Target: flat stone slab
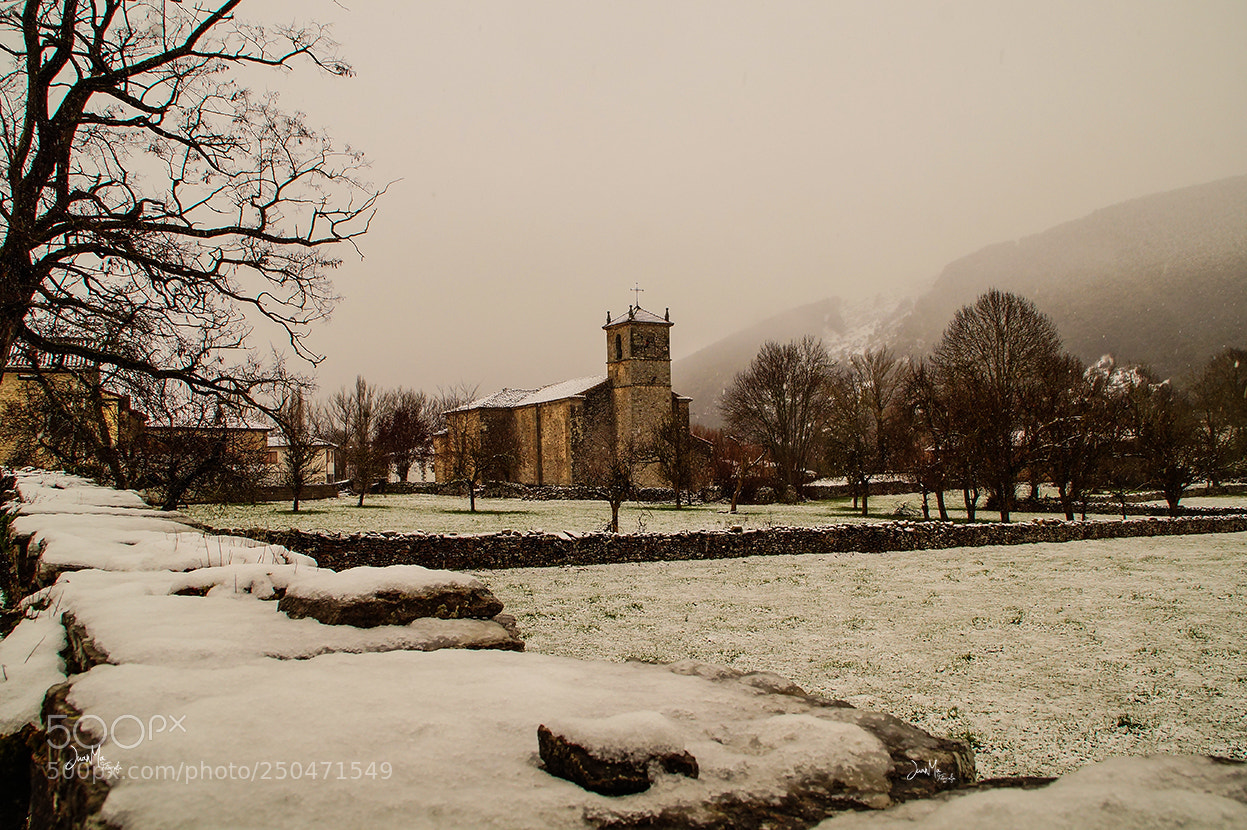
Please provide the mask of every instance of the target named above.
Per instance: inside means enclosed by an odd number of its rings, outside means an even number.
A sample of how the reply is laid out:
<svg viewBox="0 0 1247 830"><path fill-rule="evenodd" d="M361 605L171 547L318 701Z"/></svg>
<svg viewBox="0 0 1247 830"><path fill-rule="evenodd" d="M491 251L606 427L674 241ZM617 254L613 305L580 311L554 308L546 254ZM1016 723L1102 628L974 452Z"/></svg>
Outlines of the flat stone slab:
<svg viewBox="0 0 1247 830"><path fill-rule="evenodd" d="M647 790L658 773L678 774L697 779L699 770L696 759L684 747L684 741L679 729L660 713L650 711L621 714L607 719L577 719L552 721L551 725L540 725L537 732L540 757L551 774L571 781L590 791L609 796L633 794Z"/></svg>
<svg viewBox="0 0 1247 830"><path fill-rule="evenodd" d="M421 618L457 619L491 619L503 611L503 604L478 580L466 574L430 569L414 565L396 565L385 567L357 567L338 572L319 570L292 578L279 604L279 609L293 619L310 617L328 625L348 625L365 628L386 625L403 625Z"/></svg>

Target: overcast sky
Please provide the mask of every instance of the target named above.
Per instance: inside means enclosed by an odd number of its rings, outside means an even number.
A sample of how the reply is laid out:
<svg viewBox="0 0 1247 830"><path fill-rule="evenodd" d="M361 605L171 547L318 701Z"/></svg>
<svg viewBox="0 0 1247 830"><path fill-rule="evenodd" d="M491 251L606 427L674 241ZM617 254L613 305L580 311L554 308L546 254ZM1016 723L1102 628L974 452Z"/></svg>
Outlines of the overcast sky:
<svg viewBox="0 0 1247 830"><path fill-rule="evenodd" d="M358 256L348 253L334 280L343 302L312 343L329 357L318 371L323 391L333 391L360 373L374 383L435 390L457 384L530 387L603 371L605 312L625 311L639 282L643 307L671 311L673 357L680 358L766 316L824 298L917 290L951 260L992 243L1025 236L1131 198L1247 172L1247 2L1050 0L959 2L660 0L654 2L415 0L257 0L242 17L279 22L296 19L329 22L357 76L330 79L309 68L261 80L338 139L369 154L375 184L393 182Z"/></svg>

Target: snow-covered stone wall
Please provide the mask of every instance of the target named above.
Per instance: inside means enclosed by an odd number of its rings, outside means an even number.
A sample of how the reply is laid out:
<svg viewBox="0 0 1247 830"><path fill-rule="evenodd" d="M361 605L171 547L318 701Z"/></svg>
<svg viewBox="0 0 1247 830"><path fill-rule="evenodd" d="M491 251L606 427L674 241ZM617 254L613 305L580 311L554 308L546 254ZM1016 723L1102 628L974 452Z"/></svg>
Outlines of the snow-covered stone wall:
<svg viewBox="0 0 1247 830"><path fill-rule="evenodd" d="M1140 537L1247 531L1247 515L1234 515L1082 522L1048 519L1008 524L991 523L967 524L904 521L869 524L848 524L810 528L780 528L652 534L503 533L471 535L377 533L341 534L293 530L237 529L215 531L281 546L311 556L320 566L336 570L364 565L415 564L437 569L472 570L653 561L699 560L835 552L879 552Z"/></svg>

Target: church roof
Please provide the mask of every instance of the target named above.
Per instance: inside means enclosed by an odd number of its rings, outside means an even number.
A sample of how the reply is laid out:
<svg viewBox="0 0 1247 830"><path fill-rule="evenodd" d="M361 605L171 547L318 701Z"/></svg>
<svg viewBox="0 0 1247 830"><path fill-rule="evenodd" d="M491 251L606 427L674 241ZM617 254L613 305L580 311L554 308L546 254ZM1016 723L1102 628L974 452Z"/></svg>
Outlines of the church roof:
<svg viewBox="0 0 1247 830"><path fill-rule="evenodd" d="M561 400L582 395L589 390L607 381L607 375L598 375L573 379L545 386L535 390L511 389L506 388L487 396L473 401L453 411L463 411L486 408L515 408Z"/></svg>
<svg viewBox="0 0 1247 830"><path fill-rule="evenodd" d="M629 308L628 312L617 317L610 316L610 321L602 328L609 328L627 323L650 323L666 325L673 325L670 320L637 306Z"/></svg>

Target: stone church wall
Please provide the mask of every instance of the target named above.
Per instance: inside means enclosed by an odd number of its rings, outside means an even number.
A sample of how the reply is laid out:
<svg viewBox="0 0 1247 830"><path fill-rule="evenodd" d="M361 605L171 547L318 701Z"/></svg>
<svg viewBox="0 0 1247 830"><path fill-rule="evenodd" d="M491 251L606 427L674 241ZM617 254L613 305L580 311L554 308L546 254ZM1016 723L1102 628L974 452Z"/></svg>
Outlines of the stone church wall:
<svg viewBox="0 0 1247 830"><path fill-rule="evenodd" d="M514 422L513 432L515 436L511 451L515 457L512 467L512 476L507 480L528 484L534 484L542 481L540 467L541 457L538 444L538 406L528 406L507 412Z"/></svg>
<svg viewBox="0 0 1247 830"><path fill-rule="evenodd" d="M539 411L540 425L540 447L543 469L543 474L540 483L544 485L569 485L573 483L571 464L571 422L573 410L579 408L580 402L573 399L568 399L539 405L535 408Z"/></svg>

